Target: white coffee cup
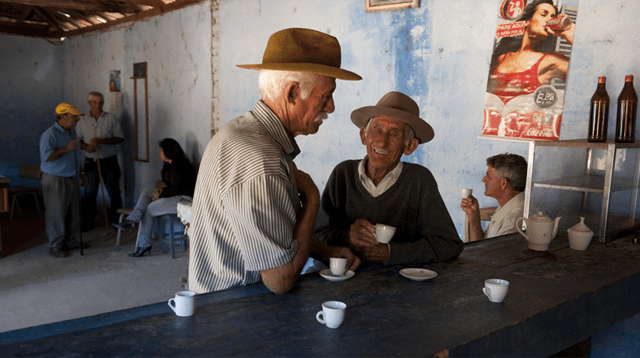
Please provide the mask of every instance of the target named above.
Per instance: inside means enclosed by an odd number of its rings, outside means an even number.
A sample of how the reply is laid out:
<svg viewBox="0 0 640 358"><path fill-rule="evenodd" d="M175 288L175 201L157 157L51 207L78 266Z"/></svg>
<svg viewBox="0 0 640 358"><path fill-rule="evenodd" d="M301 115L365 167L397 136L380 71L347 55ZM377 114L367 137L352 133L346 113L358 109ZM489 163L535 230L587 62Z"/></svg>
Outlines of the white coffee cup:
<svg viewBox="0 0 640 358"><path fill-rule="evenodd" d="M338 328L343 322L347 305L345 303L337 301L327 301L322 304L322 311L317 312L316 318L320 323L324 324L330 328Z"/></svg>
<svg viewBox="0 0 640 358"><path fill-rule="evenodd" d="M337 275L340 276L344 275L347 270L347 259L345 258L332 258L334 257L330 258L330 270L333 275Z"/></svg>
<svg viewBox="0 0 640 358"><path fill-rule="evenodd" d="M471 196L473 189L461 189L461 194L462 198L469 198Z"/></svg>
<svg viewBox="0 0 640 358"><path fill-rule="evenodd" d="M483 293L488 297L491 302L499 303L502 302L507 294L509 287L509 282L505 280L499 279L489 279L485 281L485 286L483 289Z"/></svg>
<svg viewBox="0 0 640 358"><path fill-rule="evenodd" d="M385 244L390 242L395 233L396 229L395 227L383 224L376 224L375 235L377 241Z"/></svg>
<svg viewBox="0 0 640 358"><path fill-rule="evenodd" d="M168 304L171 308L176 314L178 316L184 317L193 315L195 310L195 297L196 293L191 291L181 291L176 293L174 298L168 300Z"/></svg>

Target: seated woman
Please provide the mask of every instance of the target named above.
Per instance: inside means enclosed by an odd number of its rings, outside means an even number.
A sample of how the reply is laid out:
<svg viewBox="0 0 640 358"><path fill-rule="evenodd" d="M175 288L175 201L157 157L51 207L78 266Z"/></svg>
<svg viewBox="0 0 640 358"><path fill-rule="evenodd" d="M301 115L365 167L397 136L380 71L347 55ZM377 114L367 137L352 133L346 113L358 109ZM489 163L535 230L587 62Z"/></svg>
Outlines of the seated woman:
<svg viewBox="0 0 640 358"><path fill-rule="evenodd" d="M165 162L161 174L162 180L157 183L155 188L147 188L141 195L131 214L122 222L113 224L117 229L131 231L139 222L141 226L138 239L139 245L137 252L128 254L132 257L140 257L151 250L150 238L153 227L154 217L169 214L177 214L177 202L184 196L193 196L196 180L196 172L177 141L167 138L159 142L159 150L160 158Z"/></svg>

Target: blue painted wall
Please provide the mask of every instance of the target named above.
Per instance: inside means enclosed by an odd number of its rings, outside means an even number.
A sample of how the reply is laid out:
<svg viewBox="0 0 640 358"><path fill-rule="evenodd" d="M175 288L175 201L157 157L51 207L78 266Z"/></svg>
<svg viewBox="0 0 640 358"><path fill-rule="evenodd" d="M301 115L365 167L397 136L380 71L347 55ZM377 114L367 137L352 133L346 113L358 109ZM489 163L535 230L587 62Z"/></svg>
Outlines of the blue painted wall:
<svg viewBox="0 0 640 358"><path fill-rule="evenodd" d="M56 121L54 113L55 106L63 99L62 80L63 52L61 46L56 46L42 39L35 39L24 37L0 35L0 73L2 78L0 86L0 163L0 174L12 179L12 185L19 185L19 168L21 163L38 165L40 163L38 147L40 134ZM39 183L26 181L27 185L36 185Z"/></svg>

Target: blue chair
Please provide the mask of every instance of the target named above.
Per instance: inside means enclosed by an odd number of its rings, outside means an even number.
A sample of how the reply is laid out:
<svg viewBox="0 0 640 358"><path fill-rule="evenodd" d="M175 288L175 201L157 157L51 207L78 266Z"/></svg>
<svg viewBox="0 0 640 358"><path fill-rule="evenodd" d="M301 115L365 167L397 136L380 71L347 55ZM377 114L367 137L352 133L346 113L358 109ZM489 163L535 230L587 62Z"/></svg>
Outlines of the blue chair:
<svg viewBox="0 0 640 358"><path fill-rule="evenodd" d="M159 227L156 233L157 233L160 241L160 249L161 253L165 253L165 242L168 241L169 248L171 259L175 258L175 245L181 245L187 252L188 242L188 237L185 233L185 228L177 214L167 214L156 217L154 221L154 225L158 223Z"/></svg>

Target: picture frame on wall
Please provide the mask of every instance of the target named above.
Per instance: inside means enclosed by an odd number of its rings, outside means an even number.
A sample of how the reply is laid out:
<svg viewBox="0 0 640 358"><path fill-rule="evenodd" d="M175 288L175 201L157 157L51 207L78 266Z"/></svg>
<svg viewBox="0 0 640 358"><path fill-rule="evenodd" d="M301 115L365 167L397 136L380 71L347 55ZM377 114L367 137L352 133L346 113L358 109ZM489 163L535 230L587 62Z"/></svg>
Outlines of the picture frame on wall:
<svg viewBox="0 0 640 358"><path fill-rule="evenodd" d="M412 8L419 8L419 0L365 0L365 8L367 13L374 12L385 11L402 10Z"/></svg>

